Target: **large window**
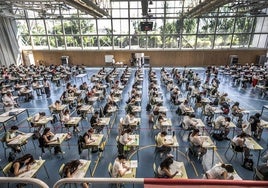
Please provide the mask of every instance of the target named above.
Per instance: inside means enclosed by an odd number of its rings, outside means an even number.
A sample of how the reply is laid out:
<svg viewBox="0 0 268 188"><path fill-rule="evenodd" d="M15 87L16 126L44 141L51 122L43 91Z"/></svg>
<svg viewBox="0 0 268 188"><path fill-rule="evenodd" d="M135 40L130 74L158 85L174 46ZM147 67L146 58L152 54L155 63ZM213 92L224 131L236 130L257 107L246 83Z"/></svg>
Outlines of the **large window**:
<svg viewBox="0 0 268 188"><path fill-rule="evenodd" d="M17 18L20 43L23 48L42 49L86 49L91 50L120 49L124 50L133 49L163 49L167 48L176 49L208 49L231 48L267 48L267 42L268 30L264 23L267 23L268 18L267 14L259 14L247 13L243 10L239 9L232 4L228 4L206 13L196 16L192 16L186 15L187 11L191 10L191 6L195 6L204 1L191 0L193 1L175 0L162 0L153 1L153 4L148 4L148 8L147 15L144 15L144 8L141 0L111 0L110 6L107 10L111 16L100 18L95 18L85 13L72 8L58 5L56 10L42 13L31 10L25 11L25 18ZM153 22L152 30L148 31L141 31L140 22Z"/></svg>

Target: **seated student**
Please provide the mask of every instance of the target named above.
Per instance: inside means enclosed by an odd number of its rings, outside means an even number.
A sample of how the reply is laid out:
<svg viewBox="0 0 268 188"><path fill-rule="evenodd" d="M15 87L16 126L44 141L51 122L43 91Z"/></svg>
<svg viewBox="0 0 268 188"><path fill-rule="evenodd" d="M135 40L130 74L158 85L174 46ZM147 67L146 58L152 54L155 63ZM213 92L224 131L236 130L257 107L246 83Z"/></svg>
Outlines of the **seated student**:
<svg viewBox="0 0 268 188"><path fill-rule="evenodd" d="M261 174L263 175L263 179L261 180L268 181L268 162L265 163L259 166L257 166L257 169L260 173ZM260 180L260 179L258 176L254 176L255 181L256 180Z"/></svg>
<svg viewBox="0 0 268 188"><path fill-rule="evenodd" d="M228 104L228 99L227 98L228 94L226 93L222 93L224 94L220 95L219 100L219 104L222 105Z"/></svg>
<svg viewBox="0 0 268 188"><path fill-rule="evenodd" d="M88 130L88 131L84 133L83 138L83 143L82 147L85 147L85 149L87 144L90 144L96 141L92 138L93 133L94 135L94 130L95 129L91 128L89 129ZM98 151L98 147L94 147L92 150L92 154L93 153Z"/></svg>
<svg viewBox="0 0 268 188"><path fill-rule="evenodd" d="M228 179L231 180L235 178L233 176L228 174L229 173L233 173L234 171L233 167L232 166L232 165L220 163L219 163L215 165L205 173L203 179L221 179L226 180Z"/></svg>
<svg viewBox="0 0 268 188"><path fill-rule="evenodd" d="M247 136L252 136L251 131L251 126L250 122L243 122L242 125L242 133L243 131L246 135L247 133Z"/></svg>
<svg viewBox="0 0 268 188"><path fill-rule="evenodd" d="M60 101L64 104L68 103L67 102L68 95L67 91L63 91L63 92L60 97Z"/></svg>
<svg viewBox="0 0 268 188"><path fill-rule="evenodd" d="M199 160L205 153L206 155L207 149L202 146L204 141L199 135L199 129L194 129L192 133L191 133L189 138L191 145L192 143L193 148L192 148L194 153L198 155Z"/></svg>
<svg viewBox="0 0 268 188"><path fill-rule="evenodd" d="M9 90L4 96L2 99L4 106L4 110L7 111L14 109L15 107L19 107L18 106L15 100L14 99L14 98L11 92Z"/></svg>
<svg viewBox="0 0 268 188"><path fill-rule="evenodd" d="M251 131L253 132L253 136L259 140L260 140L263 130L263 126L261 125L260 120L261 114L259 113L254 114L256 115L250 116L249 121L249 122L251 125Z"/></svg>
<svg viewBox="0 0 268 188"><path fill-rule="evenodd" d="M32 155L30 154L27 154L23 155L23 156L19 158L14 161L13 162L10 169L10 175L13 176L17 176L30 170L31 168L31 164L35 161ZM20 170L25 166L26 164L26 168L24 170Z"/></svg>
<svg viewBox="0 0 268 188"><path fill-rule="evenodd" d="M214 117L214 113L216 109L217 108L213 107L213 103L211 102L206 104L204 109L204 113L207 117L207 122L211 122L212 118Z"/></svg>
<svg viewBox="0 0 268 188"><path fill-rule="evenodd" d="M49 127L46 127L43 132L43 133L39 139L39 143L41 148L42 148L42 152L44 153L44 149L45 147L49 147L48 143L54 142L58 139L53 139L54 135L54 134ZM60 154L58 153L62 154L64 153L61 148L59 144L58 146L54 146L54 153L56 154Z"/></svg>
<svg viewBox="0 0 268 188"><path fill-rule="evenodd" d="M61 119L62 123L66 124L70 119L71 121L70 110L69 109L65 109L62 115ZM79 127L78 129L78 125L74 126L73 127L73 132L80 132Z"/></svg>
<svg viewBox="0 0 268 188"><path fill-rule="evenodd" d="M238 127L242 125L243 114L242 113L243 110L239 107L239 102L235 102L233 106L231 107L232 115L233 115L239 118L238 121L238 125L239 123Z"/></svg>
<svg viewBox="0 0 268 188"><path fill-rule="evenodd" d="M129 113L127 113L125 117L124 116L122 123L121 121L122 125L121 125L122 127L121 128L122 130L127 128L131 128L131 124L137 123L136 122L135 114L132 112Z"/></svg>
<svg viewBox="0 0 268 188"><path fill-rule="evenodd" d="M88 91L88 86L86 82L83 82L79 87L80 90L83 90Z"/></svg>
<svg viewBox="0 0 268 188"><path fill-rule="evenodd" d="M17 136L19 134L25 134L24 132L18 131L18 126L11 126L11 128L7 131L2 139L5 143L6 141L7 146L11 148L13 148L11 149L15 152L21 152L21 148L19 146L9 145L9 142L13 141ZM28 142L26 141L24 144L25 144Z"/></svg>
<svg viewBox="0 0 268 188"><path fill-rule="evenodd" d="M18 91L18 95L25 96L25 101L28 102L31 100L29 99L33 99L33 95L31 89L30 90L29 86L24 86L26 87L22 88Z"/></svg>
<svg viewBox="0 0 268 188"><path fill-rule="evenodd" d="M46 116L46 113L44 112L40 112L36 114L35 114L32 119L31 124L32 127L36 127L37 126L36 122L37 122ZM38 132L41 130L42 126L39 126L38 128Z"/></svg>
<svg viewBox="0 0 268 188"><path fill-rule="evenodd" d="M231 119L230 117L218 116L215 121L214 129L218 129L220 130L222 135L223 135L223 138L228 140L228 137L227 137L230 131L229 126Z"/></svg>
<svg viewBox="0 0 268 188"><path fill-rule="evenodd" d="M162 124L164 121L164 115L160 114L158 117L154 126L154 129L160 129Z"/></svg>
<svg viewBox="0 0 268 188"><path fill-rule="evenodd" d="M109 112L112 108L113 106L111 102L107 102L103 109L103 114L104 116L108 116L112 114Z"/></svg>
<svg viewBox="0 0 268 188"><path fill-rule="evenodd" d="M56 100L51 106L52 110L54 111L55 110L59 110L61 106L61 102L58 100Z"/></svg>
<svg viewBox="0 0 268 188"><path fill-rule="evenodd" d="M192 107L189 105L188 100L185 100L184 102L179 105L179 107L182 113L182 115L188 115L192 113Z"/></svg>
<svg viewBox="0 0 268 188"><path fill-rule="evenodd" d="M167 136L167 132L165 131L161 131L163 132L159 132L156 136L156 146L158 151L161 152L160 157L164 154L163 153L167 154L168 153L172 150L171 149L170 145L173 145L173 143L167 142L166 138L165 137Z"/></svg>
<svg viewBox="0 0 268 188"><path fill-rule="evenodd" d="M112 172L112 176L113 178L120 177L124 176L127 171L130 170L130 167L126 166L126 159L127 159L125 155L119 154L115 160L113 165Z"/></svg>
<svg viewBox="0 0 268 188"><path fill-rule="evenodd" d="M238 152L244 152L244 156L245 158L249 158L250 154L250 152L249 147L248 149L245 143L247 135L247 134L242 132L241 134L235 136L232 140L232 142L233 142L235 146L234 150Z"/></svg>
<svg viewBox="0 0 268 188"><path fill-rule="evenodd" d="M73 160L69 162L65 164L65 165L62 171L62 177L65 178L72 178L74 174L75 174L79 167L79 166L83 165L82 164L80 160ZM89 188L88 184L86 183L82 183L82 187L85 188Z"/></svg>
<svg viewBox="0 0 268 188"><path fill-rule="evenodd" d="M105 125L99 125L100 121L99 117L99 113L97 110L92 116L90 120L90 124L92 128L97 132L95 133L99 133L103 130L104 126Z"/></svg>
<svg viewBox="0 0 268 188"><path fill-rule="evenodd" d="M191 130L196 128L198 127L196 127L198 123L195 118L195 115L193 114L188 115L190 116L184 116L183 121L183 125L181 126L185 126L183 128L187 130Z"/></svg>
<svg viewBox="0 0 268 188"><path fill-rule="evenodd" d="M133 131L129 128L124 130L123 130L119 136L118 143L118 152L119 154L123 154L124 152L124 146L126 146L128 142L132 140L130 137L130 133Z"/></svg>
<svg viewBox="0 0 268 188"><path fill-rule="evenodd" d="M173 165L173 158L171 157L167 157L167 158L163 160L160 164L160 165L157 170L158 176L160 178L172 178L178 174L178 171L174 172L176 173L171 174L170 167L172 163Z"/></svg>

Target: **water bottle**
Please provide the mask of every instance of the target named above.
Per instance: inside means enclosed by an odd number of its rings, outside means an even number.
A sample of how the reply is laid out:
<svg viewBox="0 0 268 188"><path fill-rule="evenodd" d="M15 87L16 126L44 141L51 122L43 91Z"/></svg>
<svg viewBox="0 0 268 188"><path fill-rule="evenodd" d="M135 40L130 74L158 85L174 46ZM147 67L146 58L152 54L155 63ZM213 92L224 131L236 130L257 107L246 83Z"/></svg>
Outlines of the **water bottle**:
<svg viewBox="0 0 268 188"><path fill-rule="evenodd" d="M39 159L37 164L40 165L42 160L42 158L43 157L39 156Z"/></svg>

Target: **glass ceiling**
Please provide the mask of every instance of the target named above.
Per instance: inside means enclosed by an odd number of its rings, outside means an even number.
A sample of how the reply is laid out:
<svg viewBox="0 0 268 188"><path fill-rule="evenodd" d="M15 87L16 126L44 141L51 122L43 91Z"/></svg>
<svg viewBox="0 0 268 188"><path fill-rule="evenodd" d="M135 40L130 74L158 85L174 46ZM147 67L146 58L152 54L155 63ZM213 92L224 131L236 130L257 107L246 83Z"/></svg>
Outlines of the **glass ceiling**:
<svg viewBox="0 0 268 188"><path fill-rule="evenodd" d="M268 0L263 1L255 0L156 0L119 0L115 1L103 0L89 1L91 0L60 0L56 1L42 0L25 0L27 1L12 0L6 1L0 0L0 16L15 18L18 27L20 42L23 49L49 49L53 50L58 49L115 50L122 50L139 49L148 50L171 49L211 49L234 48L267 48L267 44L268 26L263 23L268 23L267 13Z"/></svg>

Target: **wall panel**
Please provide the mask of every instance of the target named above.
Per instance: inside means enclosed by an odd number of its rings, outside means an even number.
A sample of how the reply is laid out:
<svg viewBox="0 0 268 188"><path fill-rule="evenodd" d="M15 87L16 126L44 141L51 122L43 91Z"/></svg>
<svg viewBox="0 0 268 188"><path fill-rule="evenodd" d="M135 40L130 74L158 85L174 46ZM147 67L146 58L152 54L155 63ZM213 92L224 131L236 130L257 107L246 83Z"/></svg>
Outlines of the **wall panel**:
<svg viewBox="0 0 268 188"><path fill-rule="evenodd" d="M229 55L238 55L240 64L252 63L256 63L257 56L266 54L266 50L205 50L183 51L169 51L165 50L157 51L96 51L64 51L54 50L56 51L48 50L34 50L33 53L36 63L40 62L44 62L45 65L57 64L61 64L61 56L69 56L69 62L72 64L91 66L105 66L104 55L114 55L115 61L119 61L125 64L130 65L131 53L144 53L145 56L150 56L150 62L152 66L197 66L220 65L225 65L229 63Z"/></svg>

